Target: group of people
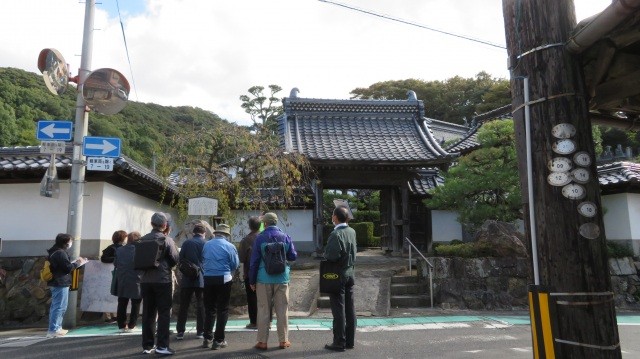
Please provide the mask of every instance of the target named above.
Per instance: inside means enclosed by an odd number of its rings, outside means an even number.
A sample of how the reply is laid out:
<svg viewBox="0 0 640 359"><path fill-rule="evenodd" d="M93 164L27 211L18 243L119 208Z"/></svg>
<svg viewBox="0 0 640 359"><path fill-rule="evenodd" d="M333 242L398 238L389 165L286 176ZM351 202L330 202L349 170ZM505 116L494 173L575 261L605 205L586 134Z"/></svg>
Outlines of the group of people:
<svg viewBox="0 0 640 359"><path fill-rule="evenodd" d="M276 312L278 345L282 350L291 346L288 333L288 311L290 268L288 264L279 272L267 271L267 252L273 243L279 243L286 261L296 261L297 253L292 238L277 226L278 216L271 212L247 219L250 233L241 240L238 251L231 241L231 228L225 224L217 225L210 240L206 238L207 229L204 221L194 226L192 236L183 243L179 253L173 239L169 237L169 214L158 212L151 217L152 231L143 237L136 231L126 235L126 245L122 233L116 232L113 238L113 260L117 282L114 295L118 296L117 322L121 331L128 332L135 327L141 300L143 305L142 324L142 340L143 352L170 355L176 352L170 348L170 322L172 302L172 270L178 263L187 262L199 268L195 276L182 275L180 282L180 305L176 326L176 340L184 340L189 306L194 295L196 300L196 337L203 340L202 347L215 350L227 347L225 329L228 319L233 275L242 263L249 318L248 329L257 329L256 349L267 350L272 312ZM333 341L324 348L339 351L353 348L356 324L353 296L356 238L355 231L348 226L348 208L338 206L331 215L335 228L330 235L325 250L325 259L343 263L341 290L330 295L333 323ZM66 309L65 291L56 289L64 286L71 278L64 278L75 268L87 262L83 257L71 262L65 250L71 246L71 236L60 233L49 253L55 278L48 284L53 288L49 332L50 336L63 336L66 332L61 327L61 319ZM134 268L134 257L137 242L152 240L164 243L157 267L141 271ZM130 300L131 313L127 322L125 313ZM65 263L53 266L54 259Z"/></svg>

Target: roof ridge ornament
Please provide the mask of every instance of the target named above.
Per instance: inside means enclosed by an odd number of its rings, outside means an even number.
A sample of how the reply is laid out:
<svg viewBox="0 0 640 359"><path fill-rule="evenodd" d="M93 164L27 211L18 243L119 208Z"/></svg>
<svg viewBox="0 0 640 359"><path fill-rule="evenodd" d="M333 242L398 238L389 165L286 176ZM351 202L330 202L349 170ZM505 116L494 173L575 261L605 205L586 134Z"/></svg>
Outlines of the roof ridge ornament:
<svg viewBox="0 0 640 359"><path fill-rule="evenodd" d="M408 97L408 101L417 101L417 96L414 90L408 90L406 94Z"/></svg>
<svg viewBox="0 0 640 359"><path fill-rule="evenodd" d="M298 93L301 91L296 87L295 87L291 89L290 94L290 98L298 98Z"/></svg>

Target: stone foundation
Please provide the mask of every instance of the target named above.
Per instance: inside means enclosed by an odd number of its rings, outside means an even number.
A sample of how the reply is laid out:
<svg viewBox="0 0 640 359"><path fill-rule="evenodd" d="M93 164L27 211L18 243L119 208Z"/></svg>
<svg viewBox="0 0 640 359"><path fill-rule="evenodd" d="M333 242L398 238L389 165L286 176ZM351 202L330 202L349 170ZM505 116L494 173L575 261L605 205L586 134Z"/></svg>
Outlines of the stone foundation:
<svg viewBox="0 0 640 359"><path fill-rule="evenodd" d="M530 258L476 258L472 259L460 258L430 257L429 261L434 264L433 280L434 284L434 303L444 309L501 310L528 309L528 285L532 283L530 272ZM620 309L640 309L640 278L637 273L640 268L640 262L634 262L633 258L609 259L610 272L616 307ZM423 282L428 283L429 278L426 263L420 257L417 262L418 274Z"/></svg>

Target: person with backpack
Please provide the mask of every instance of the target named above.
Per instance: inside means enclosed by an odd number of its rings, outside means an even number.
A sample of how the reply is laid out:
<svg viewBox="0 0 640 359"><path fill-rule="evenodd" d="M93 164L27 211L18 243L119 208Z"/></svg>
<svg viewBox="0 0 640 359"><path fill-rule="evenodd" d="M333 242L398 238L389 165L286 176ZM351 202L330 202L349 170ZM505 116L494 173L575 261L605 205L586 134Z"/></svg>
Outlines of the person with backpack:
<svg viewBox="0 0 640 359"><path fill-rule="evenodd" d="M336 226L329 236L325 247L324 256L328 261L341 263L342 271L341 275L342 279L339 291L330 294L330 302L333 319L333 339L331 343L325 345L325 349L336 351L345 351L345 349L353 349L356 325L356 317L353 294L353 288L355 280L354 266L355 266L357 248L356 233L354 229L348 226L349 214L349 210L347 207L339 206L334 209L332 216L332 223Z"/></svg>
<svg viewBox="0 0 640 359"><path fill-rule="evenodd" d="M112 238L112 244L105 248L102 252L100 259L102 263L114 263L116 251L118 248L122 247L127 239L127 233L123 230L118 230L113 233ZM115 313L105 312L104 314L105 322L109 324L113 324L117 322L117 314Z"/></svg>
<svg viewBox="0 0 640 359"><path fill-rule="evenodd" d="M297 253L290 237L277 226L278 218L275 213L269 212L264 214L262 218L265 228L257 237L253 246L250 263L249 283L252 290L256 291L258 309L257 320L258 331L256 349L268 350L268 341L271 303L275 307L279 345L282 350L291 346L288 336L288 324L289 276L290 268L287 261L296 261Z"/></svg>
<svg viewBox="0 0 640 359"><path fill-rule="evenodd" d="M180 306L176 326L176 339L180 340L184 339L188 311L192 296L195 296L196 302L196 337L203 340L203 320L204 316L203 297L203 293L204 281L202 271L202 255L204 246L206 242L205 237L206 227L200 224L196 224L192 229L193 236L185 241L182 245L179 255L179 269L182 275L180 283Z"/></svg>
<svg viewBox="0 0 640 359"><path fill-rule="evenodd" d="M71 284L71 272L86 263L87 259L79 256L75 261L71 262L69 255L66 251L72 247L73 237L69 234L61 233L56 236L54 245L48 251L48 259L52 275L52 279L47 282L47 286L50 287L51 295L51 302L49 314L49 322L47 336L48 338L59 337L66 335L68 331L62 328L62 323L63 317L67 309L68 301L69 288Z"/></svg>
<svg viewBox="0 0 640 359"><path fill-rule="evenodd" d="M225 224L218 224L213 232L214 237L203 246L202 261L204 272L204 304L205 308L203 348L210 348L214 350L224 348L228 345L225 339L225 330L228 319L229 307L233 274L239 267L239 261L237 249L230 241L231 237L230 227ZM214 322L216 327L213 333Z"/></svg>
<svg viewBox="0 0 640 359"><path fill-rule="evenodd" d="M152 214L151 221L152 231L141 238L136 247L134 263L136 268L140 268L139 259L143 255L148 254L153 258L157 258L155 265L144 270L141 280L141 293L143 300L142 329L142 345L144 354L150 354L154 352L158 354L171 355L176 352L169 347L170 339L170 321L171 317L173 276L172 269L178 262L179 256L173 239L164 233L169 225L169 215L161 212ZM155 337L156 327L156 316L157 318L157 343ZM142 249L146 249L151 253L140 253ZM154 244L150 248L148 244ZM155 243L147 243L152 241Z"/></svg>

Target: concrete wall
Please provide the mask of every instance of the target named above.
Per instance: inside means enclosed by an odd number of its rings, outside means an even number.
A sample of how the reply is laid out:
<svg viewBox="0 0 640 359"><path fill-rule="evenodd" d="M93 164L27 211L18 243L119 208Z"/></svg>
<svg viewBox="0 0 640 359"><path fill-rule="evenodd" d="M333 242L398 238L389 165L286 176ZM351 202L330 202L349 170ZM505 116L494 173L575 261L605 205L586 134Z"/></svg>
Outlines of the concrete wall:
<svg viewBox="0 0 640 359"><path fill-rule="evenodd" d="M278 227L288 234L293 240L296 250L300 252L312 252L315 248L313 242L313 211L310 209L296 210L274 211L278 216L279 222ZM262 213L258 211L232 211L236 218L236 224L232 229L232 236L234 241L239 242L249 231L247 221L250 216L258 216Z"/></svg>
<svg viewBox="0 0 640 359"><path fill-rule="evenodd" d="M39 196L39 183L32 184L7 184L0 186L0 236L3 240L0 257L15 257L45 255L47 249L51 247L57 233L67 232L69 183L60 183L60 197L56 199ZM127 191L104 182L91 182L85 184L84 210L83 208L81 255L89 257L99 256L100 250L110 244L112 233L120 228L126 231L137 230L144 234L150 231L150 218L154 211L170 212L177 219L177 215L157 202Z"/></svg>
<svg viewBox="0 0 640 359"><path fill-rule="evenodd" d="M432 210L432 234L433 242L448 242L454 239L462 240L462 227L457 218L458 214L454 211L436 210Z"/></svg>

